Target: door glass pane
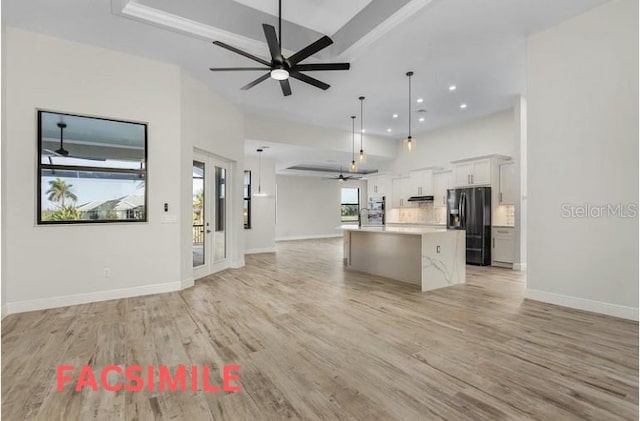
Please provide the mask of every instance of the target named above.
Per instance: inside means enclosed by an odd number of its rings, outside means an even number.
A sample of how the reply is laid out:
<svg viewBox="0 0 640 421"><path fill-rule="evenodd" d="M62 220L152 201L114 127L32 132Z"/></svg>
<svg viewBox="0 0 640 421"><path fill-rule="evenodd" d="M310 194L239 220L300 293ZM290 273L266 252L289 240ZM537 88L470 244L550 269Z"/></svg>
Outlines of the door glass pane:
<svg viewBox="0 0 640 421"><path fill-rule="evenodd" d="M226 204L226 170L227 169L215 166L215 194L216 198L215 211L214 261L217 262L226 259Z"/></svg>
<svg viewBox="0 0 640 421"><path fill-rule="evenodd" d="M204 224L205 216L205 195L204 191L205 185L205 164L197 161L193 161L193 170L192 172L193 186L192 230L193 267L201 266L205 264L205 228Z"/></svg>

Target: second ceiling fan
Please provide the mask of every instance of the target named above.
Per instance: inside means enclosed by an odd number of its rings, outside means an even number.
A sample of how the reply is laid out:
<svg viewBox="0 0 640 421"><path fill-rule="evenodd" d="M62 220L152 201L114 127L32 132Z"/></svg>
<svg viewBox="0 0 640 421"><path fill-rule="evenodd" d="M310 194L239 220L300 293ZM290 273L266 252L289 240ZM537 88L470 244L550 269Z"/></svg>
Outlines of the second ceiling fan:
<svg viewBox="0 0 640 421"><path fill-rule="evenodd" d="M266 24L262 24L271 56L270 62L222 42L214 40L213 44L248 58L263 65L265 67L210 68L211 71L268 71L263 75L240 89L247 90L266 80L270 77L279 81L284 97L292 94L289 77L294 78L323 90L327 90L331 86L319 80L302 73L306 71L327 71L350 70L350 63L319 63L299 64L304 60L331 45L333 41L326 35L286 59L282 53L282 0L279 0L278 35L274 26Z"/></svg>

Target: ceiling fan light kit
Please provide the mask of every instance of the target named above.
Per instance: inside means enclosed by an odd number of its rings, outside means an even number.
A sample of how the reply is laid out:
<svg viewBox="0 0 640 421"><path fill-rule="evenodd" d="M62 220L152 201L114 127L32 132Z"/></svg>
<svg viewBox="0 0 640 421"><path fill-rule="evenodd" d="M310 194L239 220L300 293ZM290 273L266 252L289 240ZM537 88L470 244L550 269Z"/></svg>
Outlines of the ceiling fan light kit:
<svg viewBox="0 0 640 421"><path fill-rule="evenodd" d="M283 95L289 97L292 93L289 78L293 78L323 90L329 89L330 85L303 73L307 71L337 71L350 69L350 63L319 63L301 64L301 62L333 44L331 38L324 36L286 59L282 54L282 0L279 0L278 35L274 26L267 24L263 24L263 29L271 57L271 62L219 41L214 41L213 44L243 56L263 65L263 67L217 68L210 68L211 71L264 71L268 72L240 89L247 90L270 78L279 81Z"/></svg>

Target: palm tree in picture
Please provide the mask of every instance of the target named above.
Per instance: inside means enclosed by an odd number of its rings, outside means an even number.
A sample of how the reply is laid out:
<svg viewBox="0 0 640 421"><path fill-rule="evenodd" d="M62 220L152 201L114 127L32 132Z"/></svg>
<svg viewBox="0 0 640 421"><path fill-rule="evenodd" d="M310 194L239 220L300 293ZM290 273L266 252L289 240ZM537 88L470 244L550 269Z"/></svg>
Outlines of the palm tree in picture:
<svg viewBox="0 0 640 421"><path fill-rule="evenodd" d="M55 180L49 181L50 188L46 192L48 195L48 200L52 202L59 202L62 208L66 207L65 206L65 199L69 199L73 201L73 202L77 201L77 197L72 191L73 185L67 183L63 180L59 178Z"/></svg>
<svg viewBox="0 0 640 421"><path fill-rule="evenodd" d="M194 223L202 223L202 212L204 208L204 192L202 188L193 198L193 219Z"/></svg>

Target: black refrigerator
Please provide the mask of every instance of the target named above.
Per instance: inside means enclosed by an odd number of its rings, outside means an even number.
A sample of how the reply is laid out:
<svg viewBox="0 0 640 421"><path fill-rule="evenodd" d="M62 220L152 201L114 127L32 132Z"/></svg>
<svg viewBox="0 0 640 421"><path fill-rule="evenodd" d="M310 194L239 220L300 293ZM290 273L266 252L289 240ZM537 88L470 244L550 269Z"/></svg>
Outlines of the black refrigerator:
<svg viewBox="0 0 640 421"><path fill-rule="evenodd" d="M448 190L447 211L447 229L466 230L466 263L469 264L486 266L491 264L491 187L477 187L475 188L461 188Z"/></svg>

